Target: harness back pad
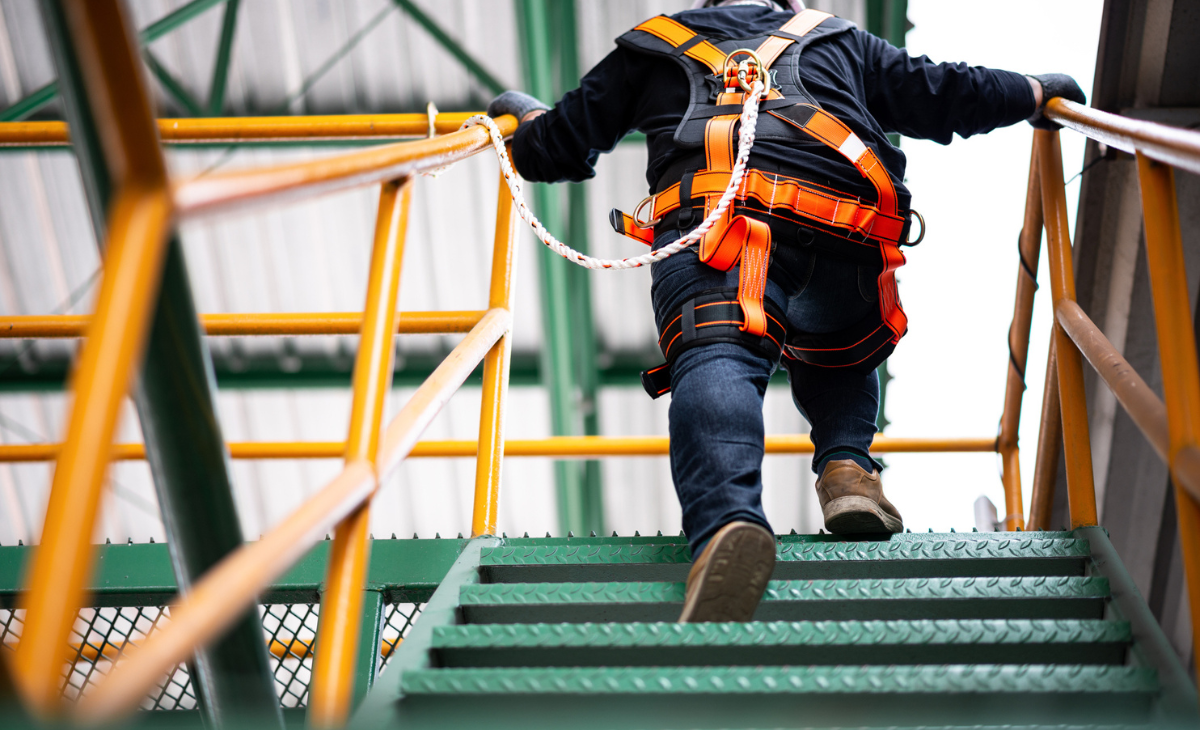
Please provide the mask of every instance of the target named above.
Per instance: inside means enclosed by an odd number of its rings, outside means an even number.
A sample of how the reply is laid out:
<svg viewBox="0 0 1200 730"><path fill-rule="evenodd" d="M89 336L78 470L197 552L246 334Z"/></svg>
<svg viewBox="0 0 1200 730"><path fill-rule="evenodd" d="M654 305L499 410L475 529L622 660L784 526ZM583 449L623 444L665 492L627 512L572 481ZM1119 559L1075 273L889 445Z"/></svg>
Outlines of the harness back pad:
<svg viewBox="0 0 1200 730"><path fill-rule="evenodd" d="M690 89L689 107L674 135L675 144L683 148L699 148L704 146L706 123L712 116L741 113L740 105L715 105L722 83L718 71L687 52L697 46L694 40L687 40L677 46L665 39L645 30L634 29L616 38L617 43L630 49L670 58L680 66L688 76ZM767 101L761 104L756 135L757 139L784 142L807 142L809 137L784 121L766 112L777 108L803 103L819 106L802 84L799 73L800 56L804 48L810 44L855 28L855 23L831 16L804 35L795 38L772 64L770 73L772 85L784 98ZM754 38L717 41L706 40L697 35L694 39L700 39L725 55L740 48L756 48L770 36L765 35Z"/></svg>

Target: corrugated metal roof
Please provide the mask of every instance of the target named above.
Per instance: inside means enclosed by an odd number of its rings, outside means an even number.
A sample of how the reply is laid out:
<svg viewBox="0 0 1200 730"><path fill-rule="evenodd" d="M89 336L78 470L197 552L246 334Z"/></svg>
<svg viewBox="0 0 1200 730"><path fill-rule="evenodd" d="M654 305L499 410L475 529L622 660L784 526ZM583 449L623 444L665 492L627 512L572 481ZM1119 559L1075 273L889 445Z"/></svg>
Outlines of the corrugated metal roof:
<svg viewBox="0 0 1200 730"><path fill-rule="evenodd" d="M258 0L241 4L225 110L233 114L421 112L430 99L444 110L479 108L491 94L415 23L386 0ZM195 296L201 312L353 311L362 309L378 187L335 194L317 200L188 222L181 230ZM76 162L65 152L0 153L0 314L86 313L99 262ZM400 298L402 310L484 309L497 183L496 163L485 153L440 176L416 181ZM470 459L413 459L385 487L372 508L376 535L452 535L469 528L474 465ZM218 400L227 440L341 440L347 429L350 394L342 389L223 391ZM606 525L621 532L678 531L680 518L666 459L605 460ZM522 85L512 0L423 0L417 4L449 31L506 86ZM315 462L233 462L237 501L248 538L273 525L338 470L335 459ZM594 273L592 291L600 352L649 352L656 340L649 302L649 270ZM0 0L0 109L55 77L42 25L34 2ZM606 223L609 207L633 205L645 195L645 150L639 145L623 145L602 160L588 190L591 250L600 257L637 254L632 242L613 234ZM499 526L509 534L557 532L552 462L544 459L508 459ZM117 464L97 539L164 539L148 468L144 463ZM222 11L210 10L149 46L160 62L200 101L207 99ZM51 473L45 464L0 465L0 543L37 540ZM609 52L614 37L649 16L685 8L689 0L611 0L579 4L580 53L585 69ZM820 524L806 460L798 457L767 458L764 500L778 528L814 531ZM274 358L285 371L300 356L320 356L352 361L355 337L210 338L212 353L228 360ZM63 430L66 399L61 393L0 394L0 442L56 441ZM172 175L271 164L332 153L326 148L171 149L168 154ZM603 434L665 434L668 400L651 401L637 388L607 388L600 399ZM536 353L542 342L534 239L523 233L517 282L515 350ZM510 391L510 438L542 437L550 433L547 395L540 388L518 387ZM434 423L426 438L475 438L478 426L479 389L466 388ZM0 368L26 368L73 353L74 341L0 342ZM807 429L784 389L770 389L766 406L767 433L796 433ZM399 346L400 359L448 350L455 336L405 337ZM185 0L141 0L129 3L139 28L183 5ZM324 63L365 27L361 42L306 88ZM121 440L141 439L131 406L123 420ZM163 116L184 112L152 82ZM837 8L861 24L864 2L851 0ZM412 390L393 390L392 411ZM61 112L53 105L42 113L52 119Z"/></svg>

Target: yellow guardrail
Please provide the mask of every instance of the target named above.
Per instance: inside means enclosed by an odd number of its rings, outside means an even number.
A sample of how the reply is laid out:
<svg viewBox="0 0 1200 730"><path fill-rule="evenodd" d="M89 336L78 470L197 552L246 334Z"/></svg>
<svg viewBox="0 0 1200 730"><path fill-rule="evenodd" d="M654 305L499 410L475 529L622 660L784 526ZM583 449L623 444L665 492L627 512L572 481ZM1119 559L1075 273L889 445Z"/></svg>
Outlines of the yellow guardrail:
<svg viewBox="0 0 1200 730"><path fill-rule="evenodd" d="M1065 127L1136 156L1146 237L1147 262L1154 307L1165 398L1159 399L1077 303L1059 132L1035 129L1021 250L1023 271L1010 339L1014 354L1000 440L1010 515L1021 504L1019 477L1008 472L1016 457L1015 429L1018 424L1020 395L1013 392L1024 385L1012 372L1024 370L1033 297L1032 287L1041 237L1035 229L1045 227L1051 281L1054 319L1031 508L1027 529L1048 529L1061 440L1064 452L1070 522L1075 527L1097 524L1097 512L1082 362L1088 360L1169 468L1174 481L1185 577L1192 614L1194 650L1200 653L1200 372L1187 285L1173 166L1200 174L1200 132L1122 117L1057 98L1047 102L1046 116Z"/></svg>

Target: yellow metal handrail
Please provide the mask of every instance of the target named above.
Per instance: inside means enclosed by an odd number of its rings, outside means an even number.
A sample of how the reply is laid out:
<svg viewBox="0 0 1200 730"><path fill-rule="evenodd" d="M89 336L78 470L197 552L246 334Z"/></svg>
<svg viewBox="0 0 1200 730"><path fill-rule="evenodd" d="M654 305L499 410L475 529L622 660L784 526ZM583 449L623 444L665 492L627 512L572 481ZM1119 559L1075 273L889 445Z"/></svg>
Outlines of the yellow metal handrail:
<svg viewBox="0 0 1200 730"><path fill-rule="evenodd" d="M506 440L503 445L503 455L509 457L591 458L613 456L669 456L669 438L664 436L559 436L539 439ZM346 450L346 442L321 441L317 442L232 442L227 445L231 458L242 460L305 459L341 458ZM996 437L910 438L876 434L870 450L876 453L993 453L998 451ZM450 458L479 456L479 442L472 440L418 441L408 458ZM54 461L62 450L62 444L0 444L0 463L22 463ZM769 435L765 437L765 453L770 455L811 454L816 451L808 434L790 435ZM115 462L146 459L144 444L126 443L113 445L112 458Z"/></svg>
<svg viewBox="0 0 1200 730"><path fill-rule="evenodd" d="M417 138L429 136L429 117L424 114L379 114L367 115L208 118L157 119L159 137L165 143L192 144L297 141L354 141ZM20 148L25 147L70 146L69 129L64 121L0 123L0 147ZM471 113L445 113L436 115L434 122L435 132L440 135L457 131Z"/></svg>
<svg viewBox="0 0 1200 730"><path fill-rule="evenodd" d="M200 314L200 323L208 336L292 336L315 335L358 335L361 329L364 314L356 312L332 312L328 313L254 313ZM38 339L83 337L92 317L87 315L20 315L0 317L0 339ZM483 310L461 311L400 312L395 330L397 334L451 334L468 332L485 315Z"/></svg>
<svg viewBox="0 0 1200 730"><path fill-rule="evenodd" d="M1148 268L1155 314L1165 398L1160 400L1077 304L1059 135L1057 131L1035 130L1021 253L1028 270L1027 254L1036 254L1028 226L1040 217L1045 227L1052 285L1054 318L1029 529L1048 528L1060 440L1065 454L1069 516L1072 527L1095 525L1097 512L1082 361L1085 356L1169 468L1174 481L1184 572L1192 614L1194 651L1200 654L1200 373L1187 286L1173 166L1200 173L1200 133L1109 114L1058 98L1048 101L1046 116L1070 129L1136 156L1142 201ZM1014 332L1032 304L1032 294L1023 297L1019 290ZM1025 326L1013 356L1027 352L1029 326ZM1012 422L1013 435L1020 415L1008 412L1013 400L1007 399L1004 423ZM1013 500L1012 485L1006 474L1005 483L1011 515ZM1002 436L1002 448L1017 448Z"/></svg>

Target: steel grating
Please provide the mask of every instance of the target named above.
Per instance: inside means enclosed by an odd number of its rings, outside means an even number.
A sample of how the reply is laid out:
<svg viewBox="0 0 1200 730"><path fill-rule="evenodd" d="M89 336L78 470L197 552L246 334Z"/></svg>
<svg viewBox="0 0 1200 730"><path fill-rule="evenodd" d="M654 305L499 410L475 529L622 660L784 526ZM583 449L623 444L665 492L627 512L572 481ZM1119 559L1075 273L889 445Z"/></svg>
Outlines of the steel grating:
<svg viewBox="0 0 1200 730"><path fill-rule="evenodd" d="M84 608L79 612L72 636L73 659L65 669L62 694L67 701L76 701L86 693L99 677L108 673L127 647L136 645L157 628L169 620L169 608L164 606ZM265 636L272 659L272 671L281 707L301 708L307 705L319 608L315 603L266 604L260 607ZM187 665L179 664L141 704L142 710L194 710L199 707ZM392 604L386 607L379 657L381 667L386 665L419 614L423 604ZM24 611L20 609L0 609L0 650L14 650L21 635Z"/></svg>
<svg viewBox="0 0 1200 730"><path fill-rule="evenodd" d="M654 623L596 624L522 624L447 626L435 628L433 648L519 648L552 647L798 646L975 644L1118 643L1132 641L1129 623L1097 620L927 620L923 621L849 621L721 623L703 624Z"/></svg>
<svg viewBox="0 0 1200 730"><path fill-rule="evenodd" d="M402 691L409 695L445 695L514 694L533 695L760 694L764 695L813 694L950 694L1145 693L1155 693L1158 687L1153 670L1115 666L1049 665L943 665L933 666L692 667L573 669L444 669L409 671L401 680Z"/></svg>

